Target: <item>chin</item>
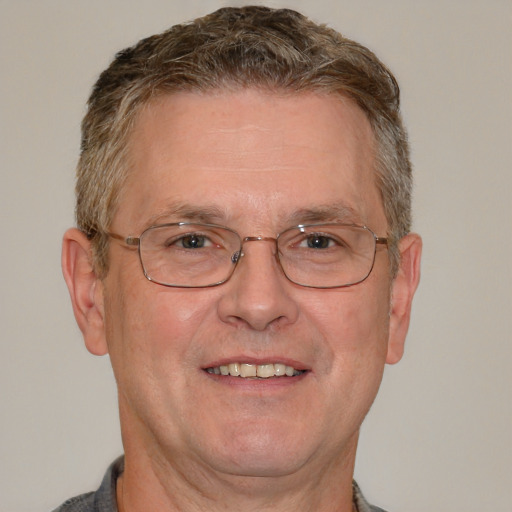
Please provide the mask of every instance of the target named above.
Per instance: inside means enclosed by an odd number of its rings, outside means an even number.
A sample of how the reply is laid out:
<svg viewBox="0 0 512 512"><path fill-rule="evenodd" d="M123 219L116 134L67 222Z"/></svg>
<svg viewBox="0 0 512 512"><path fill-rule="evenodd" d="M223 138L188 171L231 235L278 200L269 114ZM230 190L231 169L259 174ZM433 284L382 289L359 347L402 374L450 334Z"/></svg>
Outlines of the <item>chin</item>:
<svg viewBox="0 0 512 512"><path fill-rule="evenodd" d="M274 452L262 453L246 452L234 457L230 454L226 455L225 462L216 461L217 465L216 469L226 474L243 477L283 477L291 475L298 472L303 465L302 460L298 459L296 454L290 453L289 455L281 453L278 457Z"/></svg>
<svg viewBox="0 0 512 512"><path fill-rule="evenodd" d="M314 447L308 448L299 432L292 432L289 425L267 425L245 425L229 429L224 437L224 442L215 449L214 462L218 469L226 473L240 476L255 477L274 477L290 475L298 471L309 458L309 453L314 451Z"/></svg>

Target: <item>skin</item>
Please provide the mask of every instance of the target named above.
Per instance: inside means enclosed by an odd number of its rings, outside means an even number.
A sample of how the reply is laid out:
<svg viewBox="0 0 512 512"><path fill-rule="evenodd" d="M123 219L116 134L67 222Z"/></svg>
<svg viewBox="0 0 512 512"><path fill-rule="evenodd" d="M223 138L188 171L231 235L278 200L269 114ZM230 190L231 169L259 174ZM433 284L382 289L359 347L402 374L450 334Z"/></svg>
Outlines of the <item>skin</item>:
<svg viewBox="0 0 512 512"><path fill-rule="evenodd" d="M300 287L288 282L277 263L272 242L248 242L244 247L245 254L230 281L218 287L198 289L173 289L151 283L143 276L136 252L115 240L111 243L109 273L100 281L91 267L89 242L74 228L64 236L63 267L76 316L88 349L95 354L109 353L117 382L126 467L117 493L121 509L132 511L267 510L350 511L352 476L359 428L377 393L385 363L395 363L401 358L409 320L412 297L418 283L421 240L416 234L407 235L400 243L402 262L397 278L391 281L386 247L378 246L374 269L366 281L353 287L325 290ZM164 97L146 107L138 118L129 144L131 171L110 229L118 234L138 236L150 224L192 219L226 225L243 235L273 237L285 228L307 221L341 221L367 225L379 236L387 236L387 223L373 175L373 134L364 113L348 99L311 93L284 95L248 90L202 94L180 93ZM248 380L208 375L203 369L231 362L282 362L308 371L299 378Z"/></svg>

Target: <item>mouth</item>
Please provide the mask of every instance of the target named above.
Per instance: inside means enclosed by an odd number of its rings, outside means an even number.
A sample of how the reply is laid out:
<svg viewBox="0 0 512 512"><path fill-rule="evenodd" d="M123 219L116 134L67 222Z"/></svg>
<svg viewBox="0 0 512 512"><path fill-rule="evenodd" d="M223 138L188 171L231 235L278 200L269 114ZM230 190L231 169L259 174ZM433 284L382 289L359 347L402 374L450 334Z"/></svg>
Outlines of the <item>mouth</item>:
<svg viewBox="0 0 512 512"><path fill-rule="evenodd" d="M308 370L302 370L280 363L267 363L261 364L239 363L230 363L230 364L213 367L209 367L204 369L207 373L216 375L237 377L245 379L266 379L276 377L295 377L303 374Z"/></svg>

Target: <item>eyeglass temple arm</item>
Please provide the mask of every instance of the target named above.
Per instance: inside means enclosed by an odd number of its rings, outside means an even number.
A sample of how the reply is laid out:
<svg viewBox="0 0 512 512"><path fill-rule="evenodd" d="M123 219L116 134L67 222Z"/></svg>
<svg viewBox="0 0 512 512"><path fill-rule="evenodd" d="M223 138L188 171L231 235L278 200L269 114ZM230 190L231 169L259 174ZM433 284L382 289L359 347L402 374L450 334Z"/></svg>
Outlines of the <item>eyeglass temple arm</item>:
<svg viewBox="0 0 512 512"><path fill-rule="evenodd" d="M130 246L138 246L140 242L140 238L131 236L127 237L124 237L118 234L111 232L105 232L107 233L105 234L111 238L118 240Z"/></svg>

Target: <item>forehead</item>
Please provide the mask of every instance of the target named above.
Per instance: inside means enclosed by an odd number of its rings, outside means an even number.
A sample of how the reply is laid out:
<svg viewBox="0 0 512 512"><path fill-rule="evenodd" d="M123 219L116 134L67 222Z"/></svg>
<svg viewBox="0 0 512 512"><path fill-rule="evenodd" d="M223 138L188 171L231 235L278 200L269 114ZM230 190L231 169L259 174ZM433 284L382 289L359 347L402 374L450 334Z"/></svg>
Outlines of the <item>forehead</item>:
<svg viewBox="0 0 512 512"><path fill-rule="evenodd" d="M299 211L328 209L353 211L360 222L368 223L373 210L381 210L379 197L374 178L374 137L366 116L352 101L339 96L308 93L277 94L249 89L235 92L179 93L161 97L146 106L139 115L130 138L128 151L131 170L122 195L120 208L131 223L146 224L165 219L175 211L216 211L214 221L232 221L235 217L258 218L263 224L270 219L286 223L286 217L297 217Z"/></svg>

